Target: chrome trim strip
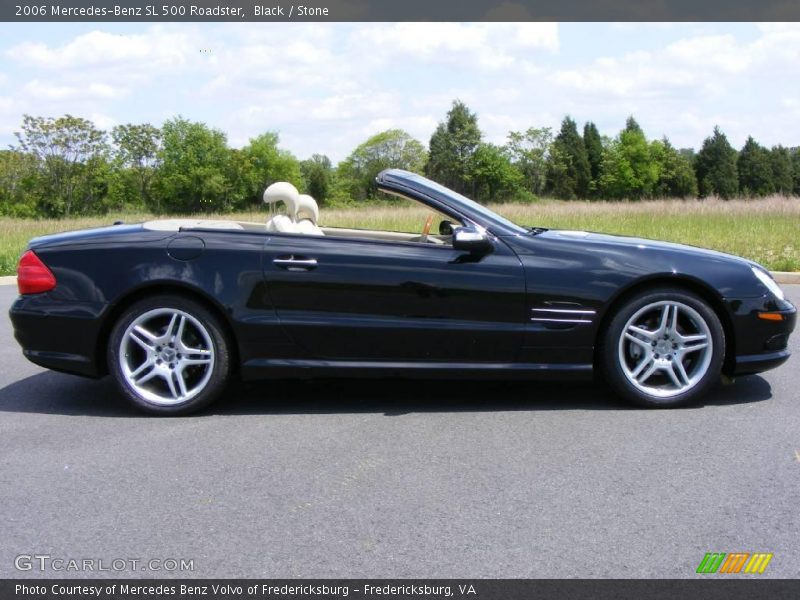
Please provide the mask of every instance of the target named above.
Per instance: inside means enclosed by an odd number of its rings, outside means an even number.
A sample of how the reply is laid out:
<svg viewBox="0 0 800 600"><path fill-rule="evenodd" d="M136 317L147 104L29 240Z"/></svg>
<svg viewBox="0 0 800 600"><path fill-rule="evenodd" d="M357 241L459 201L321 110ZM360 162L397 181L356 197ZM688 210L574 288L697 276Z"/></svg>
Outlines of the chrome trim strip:
<svg viewBox="0 0 800 600"><path fill-rule="evenodd" d="M277 265L289 265L312 266L317 266L317 259L285 259L275 258L272 262Z"/></svg>
<svg viewBox="0 0 800 600"><path fill-rule="evenodd" d="M591 320L577 319L570 319L548 318L535 318L531 318L531 321L542 322L562 323L585 324L590 324L593 322Z"/></svg>
<svg viewBox="0 0 800 600"><path fill-rule="evenodd" d="M596 310L576 309L565 309L543 308L532 308L531 310L535 312L561 313L578 314L588 314L592 315L596 314Z"/></svg>

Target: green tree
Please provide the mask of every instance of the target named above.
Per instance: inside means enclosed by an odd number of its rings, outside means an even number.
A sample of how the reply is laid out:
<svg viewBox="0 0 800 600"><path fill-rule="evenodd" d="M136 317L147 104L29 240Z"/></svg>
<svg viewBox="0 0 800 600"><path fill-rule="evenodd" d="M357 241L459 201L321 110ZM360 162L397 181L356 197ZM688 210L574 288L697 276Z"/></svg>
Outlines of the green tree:
<svg viewBox="0 0 800 600"><path fill-rule="evenodd" d="M727 139L718 126L715 126L713 134L704 140L701 150L696 154L694 166L699 188L700 197L704 197L715 194L724 199L732 198L738 193L737 151L731 147Z"/></svg>
<svg viewBox="0 0 800 600"><path fill-rule="evenodd" d="M15 133L21 151L35 156L42 166L39 182L41 186L43 208L48 214L69 216L74 212L83 213L95 211L99 208L95 203L97 196L96 181L98 169L102 171L107 160L108 148L105 132L99 130L88 120L67 115L57 118L36 117L24 115L21 131Z"/></svg>
<svg viewBox="0 0 800 600"><path fill-rule="evenodd" d="M633 118L629 117L625 127L616 139L609 144L604 154L601 171L600 189L604 197L615 199L641 199L653 196L661 174L661 164L659 160L665 151L659 142L654 146L648 143L644 133Z"/></svg>
<svg viewBox="0 0 800 600"><path fill-rule="evenodd" d="M426 170L426 175L459 192L468 192L471 179L470 170L473 155L477 149L482 137L477 120L477 115L469 110L463 102L456 100L447 114L445 120L438 125L431 138L429 145L430 152Z"/></svg>
<svg viewBox="0 0 800 600"><path fill-rule="evenodd" d="M511 162L508 156L501 147L486 143L481 143L473 155L470 171L473 185L474 200L481 202L487 202L508 200L518 191L523 182L523 175Z"/></svg>
<svg viewBox="0 0 800 600"><path fill-rule="evenodd" d="M275 132L267 132L249 140L249 144L242 149L242 158L245 162L247 171L243 178L246 186L242 194L245 202L257 204L261 201L264 190L272 183L280 181L287 181L300 188L303 184L300 163L291 153L278 147L279 135Z"/></svg>
<svg viewBox="0 0 800 600"><path fill-rule="evenodd" d="M793 194L800 196L800 147L795 147L792 152L793 176Z"/></svg>
<svg viewBox="0 0 800 600"><path fill-rule="evenodd" d="M739 180L739 189L744 196L765 196L774 192L775 188L773 181L772 164L770 152L759 144L750 136L746 141L737 158L737 168Z"/></svg>
<svg viewBox="0 0 800 600"><path fill-rule="evenodd" d="M228 149L228 159L225 166L224 175L226 182L226 187L229 191L226 200L229 208L234 210L251 208L263 199L263 189L261 189L262 196L258 198L260 183L260 179L254 166L252 157L243 149Z"/></svg>
<svg viewBox="0 0 800 600"><path fill-rule="evenodd" d="M229 174L231 156L224 133L199 122L193 122L179 116L165 122L162 128L162 147L158 154L160 163L153 191L161 195L163 209L170 212L187 213L202 211L222 211L231 207L231 189Z"/></svg>
<svg viewBox="0 0 800 600"><path fill-rule="evenodd" d="M787 196L793 194L793 170L792 159L789 149L779 145L773 147L769 153L771 166L772 178L775 192Z"/></svg>
<svg viewBox="0 0 800 600"><path fill-rule="evenodd" d="M587 122L584 127L583 136L585 146L590 167L591 180L590 185L590 196L596 196L599 190L599 182L601 174L601 169L603 157L603 144L602 139L596 125L592 122Z"/></svg>
<svg viewBox="0 0 800 600"><path fill-rule="evenodd" d="M626 124L623 131L626 132L638 134L644 137L644 133L641 127L631 114L626 120Z"/></svg>
<svg viewBox="0 0 800 600"><path fill-rule="evenodd" d="M36 189L36 182L38 175L38 162L35 156L30 154L11 150L0 150L0 214L15 217L36 217L38 212Z"/></svg>
<svg viewBox="0 0 800 600"><path fill-rule="evenodd" d="M671 144L666 135L662 140L652 142L651 149L654 159L659 163L659 176L653 192L653 196L660 197L696 198L698 193L698 186L691 159L684 153L675 149Z"/></svg>
<svg viewBox="0 0 800 600"><path fill-rule="evenodd" d="M314 154L312 157L301 162L300 166L303 178L305 182L308 193L318 201L318 203L324 205L328 199L330 194L334 175L333 168L330 160L326 155Z"/></svg>
<svg viewBox="0 0 800 600"><path fill-rule="evenodd" d="M111 134L112 140L116 148L115 159L116 167L125 171L117 174L114 184L120 186L119 194L124 197L126 203L139 203L149 206L155 199L155 210L160 213L159 197L153 198L151 187L157 165L157 161L161 140L161 130L149 124L126 124L113 127ZM135 189L125 189L131 184Z"/></svg>
<svg viewBox="0 0 800 600"><path fill-rule="evenodd" d="M519 170L523 177L522 186L527 191L539 197L544 193L547 180L547 156L553 138L551 128L531 128L522 132L509 131L508 139L505 149L513 164Z"/></svg>
<svg viewBox="0 0 800 600"><path fill-rule="evenodd" d="M360 200L373 196L373 182L378 173L387 168L399 168L418 173L424 171L427 155L423 145L403 130L393 129L376 134L357 147L338 167L339 175L345 180L353 199Z"/></svg>
<svg viewBox="0 0 800 600"><path fill-rule="evenodd" d="M588 197L591 179L591 169L585 144L577 129L576 122L567 115L562 122L561 128L551 147L548 164L548 188L556 197L565 199L582 198Z"/></svg>

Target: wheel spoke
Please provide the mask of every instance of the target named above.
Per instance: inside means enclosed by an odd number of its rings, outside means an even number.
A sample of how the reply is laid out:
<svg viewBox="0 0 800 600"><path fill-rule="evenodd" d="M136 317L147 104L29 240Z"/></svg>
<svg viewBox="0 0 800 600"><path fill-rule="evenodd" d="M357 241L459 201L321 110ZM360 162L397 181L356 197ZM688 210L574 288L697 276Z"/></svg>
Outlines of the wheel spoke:
<svg viewBox="0 0 800 600"><path fill-rule="evenodd" d="M706 342L686 347L682 349L684 355L688 353L693 352L707 348L709 344Z"/></svg>
<svg viewBox="0 0 800 600"><path fill-rule="evenodd" d="M654 340L657 334L656 332L650 331L635 325L630 325L627 329L626 336L630 335L634 338L643 339L650 341Z"/></svg>
<svg viewBox="0 0 800 600"><path fill-rule="evenodd" d="M686 385L685 381L682 381L680 376L676 370L676 364L674 360L665 370L670 378L677 389L681 389Z"/></svg>
<svg viewBox="0 0 800 600"><path fill-rule="evenodd" d="M139 377L147 368L153 366L153 360L150 358L146 359L141 365L131 372L131 376L135 379Z"/></svg>
<svg viewBox="0 0 800 600"><path fill-rule="evenodd" d="M174 379L174 371L170 371L165 378L167 384L170 392L173 398L176 399L179 397L179 393L176 387Z"/></svg>
<svg viewBox="0 0 800 600"><path fill-rule="evenodd" d="M133 377L134 380L137 385L141 385L145 383L155 377L160 375L159 370L153 365L151 365L151 369L147 372L141 377L137 378Z"/></svg>
<svg viewBox="0 0 800 600"><path fill-rule="evenodd" d="M632 378L637 378L647 366L653 364L653 359L651 355L646 355L642 359L637 365L631 373Z"/></svg>
<svg viewBox="0 0 800 600"><path fill-rule="evenodd" d="M669 322L667 327L666 332L672 334L677 333L678 321L678 317L679 307L676 305L666 305L670 312Z"/></svg>
<svg viewBox="0 0 800 600"><path fill-rule="evenodd" d="M649 350L651 343L636 336L630 333L626 332L625 334L625 338L634 343L640 346Z"/></svg>
<svg viewBox="0 0 800 600"><path fill-rule="evenodd" d="M661 336L668 330L668 326L670 311L671 306L668 304L663 306L661 314L659 327L658 332Z"/></svg>
<svg viewBox="0 0 800 600"><path fill-rule="evenodd" d="M177 326L174 331L174 342L180 343L183 337L184 332L185 328L186 320L185 316L181 315L178 320Z"/></svg>
<svg viewBox="0 0 800 600"><path fill-rule="evenodd" d="M681 360L678 356L673 362L673 368L678 376L679 380L684 384L681 387L690 383L690 379Z"/></svg>
<svg viewBox="0 0 800 600"><path fill-rule="evenodd" d="M140 325L138 325L130 331L129 338L145 350L148 351L154 350L157 343L157 337Z"/></svg>
<svg viewBox="0 0 800 600"><path fill-rule="evenodd" d="M188 392L183 374L183 369L177 369L172 373L178 385L178 389L181 397L187 396Z"/></svg>
<svg viewBox="0 0 800 600"><path fill-rule="evenodd" d="M177 313L173 313L170 318L170 320L162 337L163 341L168 343L174 340L175 334L177 330L178 324L182 317Z"/></svg>
<svg viewBox="0 0 800 600"><path fill-rule="evenodd" d="M200 365L209 364L213 358L211 351L198 349L189 349L189 352L181 358L181 363L185 365Z"/></svg>
<svg viewBox="0 0 800 600"><path fill-rule="evenodd" d="M698 334L678 335L678 339L680 344L681 350L684 355L688 353L693 352L707 348L709 345L708 335L701 333Z"/></svg>
<svg viewBox="0 0 800 600"><path fill-rule="evenodd" d="M679 388L683 387L676 374L673 368L671 367L666 369L666 371L676 388L681 389Z"/></svg>
<svg viewBox="0 0 800 600"><path fill-rule="evenodd" d="M640 384L644 384L653 374L657 369L658 371L658 366L655 361L651 361L649 367L640 376L634 377Z"/></svg>

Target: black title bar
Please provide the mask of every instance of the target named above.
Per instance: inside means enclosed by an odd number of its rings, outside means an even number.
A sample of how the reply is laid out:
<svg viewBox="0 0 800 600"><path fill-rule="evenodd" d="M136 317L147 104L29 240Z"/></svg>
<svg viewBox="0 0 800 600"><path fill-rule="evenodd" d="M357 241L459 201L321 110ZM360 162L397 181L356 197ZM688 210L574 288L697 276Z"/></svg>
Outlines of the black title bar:
<svg viewBox="0 0 800 600"><path fill-rule="evenodd" d="M312 21L323 22L352 21L369 22L374 21L576 21L800 21L800 3L796 0L303 0L298 2L279 0L152 0L4 0L0 5L0 21L53 22L85 21L172 22L224 21L229 22Z"/></svg>
<svg viewBox="0 0 800 600"><path fill-rule="evenodd" d="M800 580L765 580L758 578L737 579L711 576L705 579L683 580L458 580L287 580L225 579L215 580L73 579L51 580L0 579L0 597L4 600L198 600L206 599L267 600L338 600L343 598L391 600L559 600L563 599L578 600L676 600L694 598L709 600L751 600L755 598L768 598L772 600L794 600L800 596Z"/></svg>

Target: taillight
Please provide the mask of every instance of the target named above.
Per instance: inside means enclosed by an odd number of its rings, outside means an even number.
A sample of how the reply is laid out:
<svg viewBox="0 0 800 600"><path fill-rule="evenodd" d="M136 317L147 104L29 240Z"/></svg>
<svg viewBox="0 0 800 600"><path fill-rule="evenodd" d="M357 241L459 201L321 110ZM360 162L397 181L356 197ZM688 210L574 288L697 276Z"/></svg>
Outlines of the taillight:
<svg viewBox="0 0 800 600"><path fill-rule="evenodd" d="M49 291L55 288L57 282L53 274L49 269L32 250L28 250L20 258L17 269L17 278L19 294L35 294Z"/></svg>

